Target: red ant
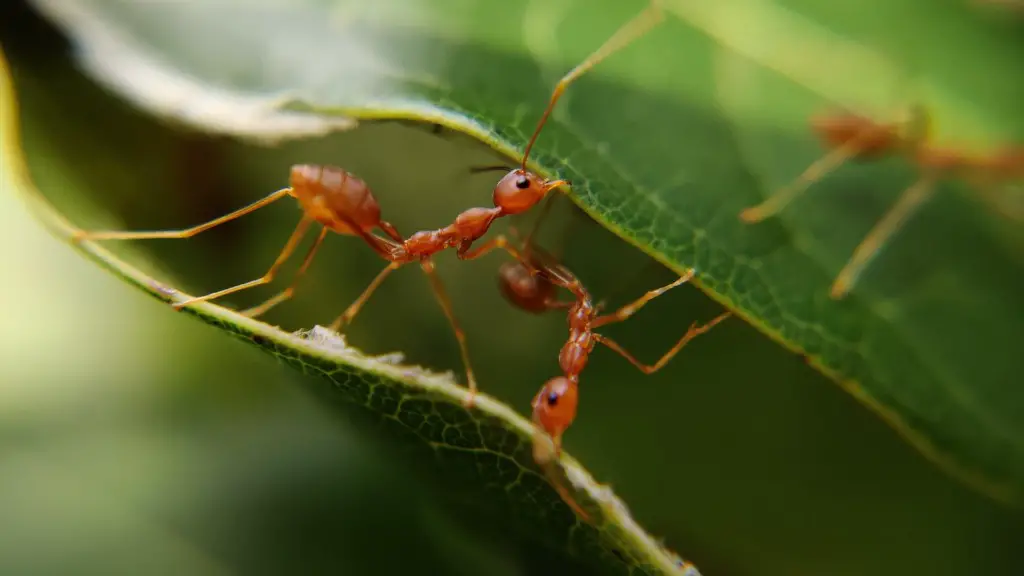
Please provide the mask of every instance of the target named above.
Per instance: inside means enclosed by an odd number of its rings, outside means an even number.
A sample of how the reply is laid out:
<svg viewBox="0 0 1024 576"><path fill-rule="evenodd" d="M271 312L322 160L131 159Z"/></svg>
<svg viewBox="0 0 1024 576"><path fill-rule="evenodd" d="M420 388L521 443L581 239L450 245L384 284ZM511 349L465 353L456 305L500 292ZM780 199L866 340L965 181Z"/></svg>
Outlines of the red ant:
<svg viewBox="0 0 1024 576"><path fill-rule="evenodd" d="M329 166L297 165L291 168L289 186L239 210L195 227L174 231L125 232L121 231L79 231L74 236L74 240L129 240L167 238L187 238L252 212L286 196L295 197L304 215L274 263L260 278L212 293L173 303L175 310L271 282L314 222L321 224L323 228L307 253L291 284L287 288L260 304L241 313L255 318L293 295L298 281L308 268L316 252L329 231L344 235L357 235L390 264L378 274L355 302L330 324L330 328L338 330L355 316L368 298L390 272L405 264L418 262L430 281L437 297L456 335L466 370L471 402L477 388L469 360L464 334L454 315L449 297L436 273L431 257L445 248L456 248L459 258L467 260L479 257L494 248L504 246L505 238L499 237L471 251L470 244L483 236L496 216L519 213L537 201L533 196L565 183L561 180L539 187L498 186L494 194L496 209L472 208L460 214L452 225L438 230L416 233L405 240L389 222L382 220L378 202L364 181L343 169ZM371 232L378 228L386 234L386 239Z"/></svg>
<svg viewBox="0 0 1024 576"><path fill-rule="evenodd" d="M209 294L174 303L174 309L217 298L270 282L315 221L324 227L305 257L291 284L284 290L260 304L243 312L250 317L257 317L293 295L298 280L304 274L328 231L344 235L357 235L390 264L375 277L356 301L329 325L336 330L352 320L370 296L390 272L408 263L418 262L428 278L458 340L470 391L466 404L471 404L477 389L463 332L454 315L450 300L435 272L432 256L446 249L455 248L459 259L466 260L477 258L495 248L507 248L505 238L500 236L471 251L472 244L486 234L495 219L528 211L552 190L570 184L565 179L547 180L525 169L530 151L555 103L570 83L598 62L626 45L661 18L660 6L653 2L651 7L625 25L601 47L560 81L525 151L521 168L511 171L497 183L493 193L494 208L471 208L459 214L451 225L436 230L417 232L405 240L390 223L382 220L379 204L364 181L343 169L329 166L297 165L291 168L289 186L234 212L200 225L182 230L134 232L116 231L80 231L74 235L74 240L132 240L166 238L187 238L252 212L287 196L295 197L303 211L303 217L273 264L260 278ZM371 233L376 228L382 230L388 238Z"/></svg>
<svg viewBox="0 0 1024 576"><path fill-rule="evenodd" d="M634 301L609 314L600 314L601 304L595 304L590 294L574 274L562 265L555 263L552 257L530 243L531 233L514 263L503 265L499 273L499 284L507 299L519 308L536 313L557 309L568 309L569 338L559 353L559 363L563 374L546 381L532 401L532 418L537 430L548 438L537 436L534 443L534 459L541 465L564 500L583 518L588 517L554 475L550 465L560 453L562 436L576 418L580 377L596 344L602 344L619 354L645 374L651 374L661 369L692 339L706 332L732 314L726 311L704 325L694 322L676 344L653 364L644 364L615 341L593 330L601 327L626 320L653 299L693 278L696 272L692 269L671 283L648 292ZM570 302L555 298L556 288L566 289L574 298ZM554 451L545 443L550 438Z"/></svg>
<svg viewBox="0 0 1024 576"><path fill-rule="evenodd" d="M1024 176L1024 147L1012 146L988 155L972 155L956 150L940 149L927 145L930 120L922 107L914 107L909 119L900 122L878 123L866 117L848 113L818 115L811 119L811 127L829 152L810 166L793 182L760 204L742 211L739 218L748 223L756 223L780 211L811 184L849 160L869 160L896 154L907 156L922 172L920 178L904 191L897 202L860 243L833 283L830 294L833 299L841 299L850 292L861 273L913 213L931 197L937 180L944 176L958 177L971 182L983 191L980 197L1000 212L1014 219L1024 219L1022 212L1003 203L999 197L988 192L995 184Z"/></svg>

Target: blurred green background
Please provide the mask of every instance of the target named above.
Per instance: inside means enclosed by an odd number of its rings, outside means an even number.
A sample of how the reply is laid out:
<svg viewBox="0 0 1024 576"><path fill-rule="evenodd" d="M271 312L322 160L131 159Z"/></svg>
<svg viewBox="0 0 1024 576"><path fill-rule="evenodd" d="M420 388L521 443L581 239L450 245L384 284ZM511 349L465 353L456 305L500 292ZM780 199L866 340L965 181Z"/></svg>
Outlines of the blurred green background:
<svg viewBox="0 0 1024 576"><path fill-rule="evenodd" d="M0 194L0 243L5 253L0 312L0 574L112 574L393 573L496 574L584 573L584 569L554 552L523 546L514 534L473 526L438 501L446 481L401 459L401 449L356 414L337 416L299 387L301 377L260 352L132 290L44 233L10 194ZM747 325L732 319L688 348L664 371L647 378L607 350L596 352L585 376L580 418L565 439L567 449L628 503L638 521L698 566L705 575L1018 574L1023 560L1024 515L991 502L944 475L847 394ZM86 227L173 228L208 220L285 185L288 165L301 162L341 164L371 183L387 217L404 233L441 224L467 206L488 204L494 176L467 174L469 166L496 162L493 153L464 137L393 123L367 124L351 132L267 149L189 133L147 118L77 73L62 39L19 2L0 8L2 40L21 100L25 150L39 188L73 221ZM556 354L565 336L563 316L529 317L506 306L494 286L499 257L461 264L448 254L438 264L467 332L479 380L484 390L526 414L537 387L557 371ZM256 277L269 265L297 220L297 210L282 204L189 240L107 245L187 293L203 293ZM371 354L402 350L409 361L461 374L457 347L421 273L409 267L386 282L348 331L350 342ZM674 276L560 201L543 235L596 294L620 304ZM265 318L291 332L333 320L382 266L378 258L356 240L331 236L295 299ZM656 359L694 319L708 320L721 309L689 285L671 293L608 333L644 359ZM241 294L220 303L241 309L273 293L275 287Z"/></svg>

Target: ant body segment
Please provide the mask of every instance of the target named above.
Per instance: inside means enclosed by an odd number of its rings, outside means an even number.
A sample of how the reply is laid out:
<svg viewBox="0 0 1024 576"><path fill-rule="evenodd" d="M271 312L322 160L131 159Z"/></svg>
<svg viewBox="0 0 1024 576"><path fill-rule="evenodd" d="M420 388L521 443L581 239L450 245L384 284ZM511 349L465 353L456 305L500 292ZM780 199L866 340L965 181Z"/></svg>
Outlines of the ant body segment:
<svg viewBox="0 0 1024 576"><path fill-rule="evenodd" d="M860 243L833 283L830 294L833 299L841 299L850 292L861 274L883 247L903 225L933 194L936 182L943 177L960 178L978 187L981 198L1002 214L1017 220L1024 219L1021 210L1002 204L998 196L987 191L998 183L1024 177L1024 146L1011 146L987 155L974 155L951 149L940 149L929 145L929 119L922 107L915 107L908 119L900 122L880 123L860 115L846 113L818 115L811 119L811 129L829 151L810 166L794 181L758 205L743 210L739 216L745 223L757 223L779 212L813 183L849 160L871 160L890 155L904 155L919 168L921 175L913 184L904 190L898 200Z"/></svg>

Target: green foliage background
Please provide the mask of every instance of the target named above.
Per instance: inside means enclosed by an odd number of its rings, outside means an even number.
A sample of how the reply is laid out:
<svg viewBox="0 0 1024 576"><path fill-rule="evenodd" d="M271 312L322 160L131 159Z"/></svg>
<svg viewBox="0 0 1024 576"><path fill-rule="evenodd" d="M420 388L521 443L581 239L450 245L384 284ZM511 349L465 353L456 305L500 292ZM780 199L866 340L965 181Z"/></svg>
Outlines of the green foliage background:
<svg viewBox="0 0 1024 576"><path fill-rule="evenodd" d="M38 230L4 193L4 245L12 271L2 288L2 441L4 509L10 510L0 561L14 572L84 566L99 573L158 562L209 574L301 565L313 571L343 568L356 572L535 573L542 568L586 569L556 552L519 541L513 528L474 526L439 497L447 481L402 458L401 443L382 437L360 417L338 421L294 386L302 376L117 282ZM748 325L733 320L701 340L663 372L645 379L611 354L596 354L588 373L581 417L566 440L570 451L629 503L638 521L709 574L1014 573L1024 522L1018 512L998 505L949 478L839 388ZM3 41L23 104L26 152L41 189L76 222L103 222L105 212L132 227L175 227L212 218L282 185L286 166L297 161L339 163L371 182L389 217L403 232L435 225L469 204L486 202L492 178L465 176L465 167L493 161L493 155L469 139L393 124L366 125L355 131L268 149L176 131L103 92L73 69L59 39L26 10L7 8ZM483 387L525 414L533 392L555 369L554 354L564 337L563 318L527 318L505 307L494 289L495 260L464 265L442 257L440 267L465 323ZM193 240L118 247L175 286L197 294L250 278L265 268L295 221L294 210L279 206ZM411 268L385 284L349 333L353 343L369 352L403 351L411 362L458 370L458 353L424 280ZM596 293L624 300L674 275L572 211L566 201L547 235L554 245L575 218L565 257ZM356 242L331 237L298 299L268 317L288 331L326 322L344 308L381 265ZM658 301L650 310L610 333L644 358L655 358L694 318L709 318L721 308L690 286ZM229 301L240 308L261 298L255 292Z"/></svg>

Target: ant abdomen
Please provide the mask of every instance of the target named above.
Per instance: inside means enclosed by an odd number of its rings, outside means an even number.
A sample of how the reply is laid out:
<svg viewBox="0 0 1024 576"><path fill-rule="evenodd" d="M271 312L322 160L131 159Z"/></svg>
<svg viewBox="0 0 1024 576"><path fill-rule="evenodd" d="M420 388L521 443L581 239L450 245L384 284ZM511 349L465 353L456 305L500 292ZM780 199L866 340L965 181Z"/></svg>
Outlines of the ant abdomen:
<svg viewBox="0 0 1024 576"><path fill-rule="evenodd" d="M531 313L543 313L550 309L549 305L555 295L556 287L549 281L538 274L532 274L521 262L507 262L499 268L499 287L504 297L517 307Z"/></svg>
<svg viewBox="0 0 1024 576"><path fill-rule="evenodd" d="M291 168L290 180L292 192L309 216L339 234L354 235L355 233L348 221L355 223L368 232L381 224L381 209L369 187L364 181L348 171L333 166L307 165L296 165ZM338 216L342 214L347 217L347 221Z"/></svg>

